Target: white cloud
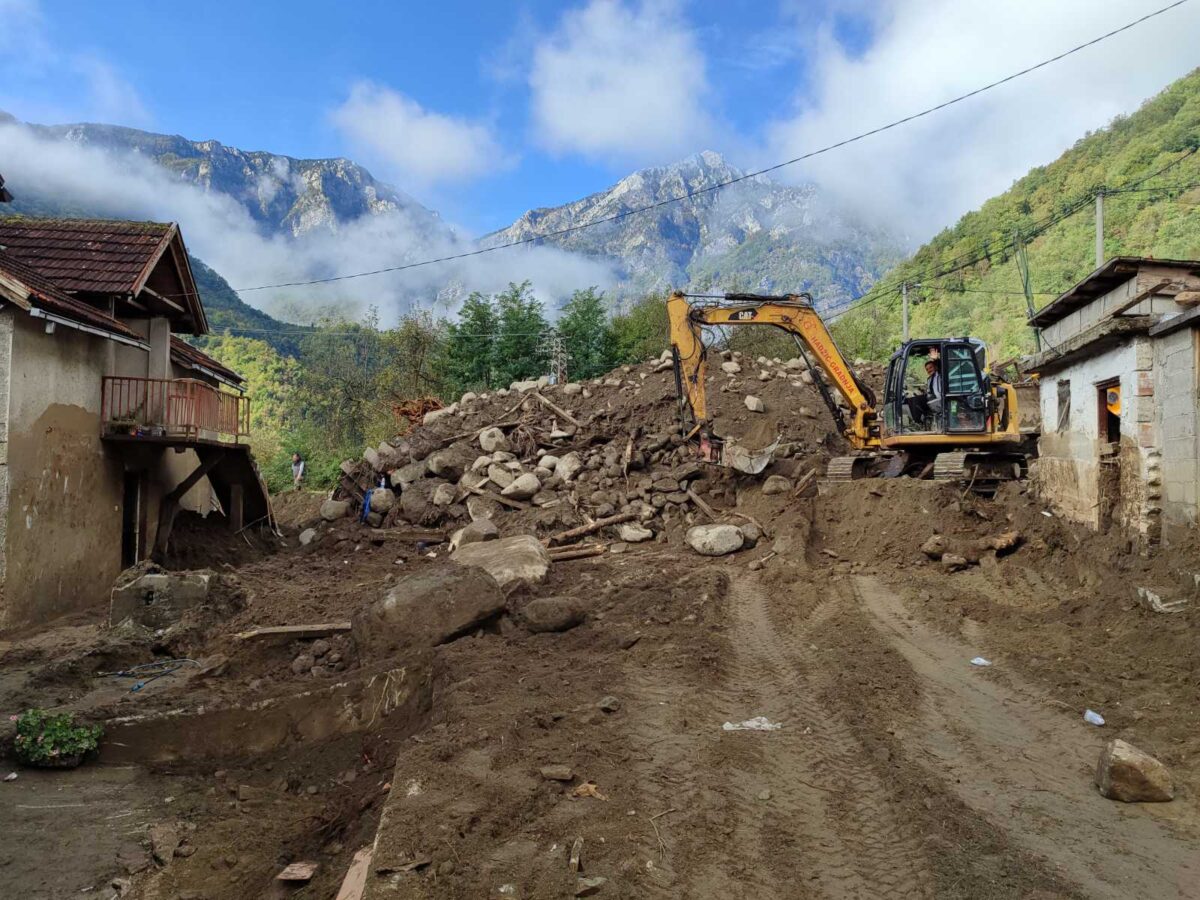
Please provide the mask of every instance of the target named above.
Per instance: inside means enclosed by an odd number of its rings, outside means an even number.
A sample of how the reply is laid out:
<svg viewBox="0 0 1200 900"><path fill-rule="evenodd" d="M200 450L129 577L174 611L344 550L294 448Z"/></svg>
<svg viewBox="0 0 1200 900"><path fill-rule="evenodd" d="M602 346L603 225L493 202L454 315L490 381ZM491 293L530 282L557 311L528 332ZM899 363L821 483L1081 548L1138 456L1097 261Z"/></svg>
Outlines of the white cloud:
<svg viewBox="0 0 1200 900"><path fill-rule="evenodd" d="M3 28L3 45L0 49L0 109L29 121L101 121L132 125L147 124L152 120L136 88L122 76L118 68L107 60L89 51L56 47L36 0L0 0L0 22Z"/></svg>
<svg viewBox="0 0 1200 900"><path fill-rule="evenodd" d="M179 222L189 249L223 275L235 288L304 280L375 269L474 249L450 229L439 231L429 228L427 213L396 212L364 216L331 230L317 229L297 237L265 234L243 205L229 195L207 191L179 178L139 154L118 154L93 146L45 138L24 125L0 123L0 155L7 186L19 199L65 198L71 207L99 216ZM523 250L499 252L407 271L317 286L248 292L242 298L257 307L281 314L290 309L334 306L352 315L371 305L379 307L386 325L414 305L431 306L445 286L453 281L467 291L499 292L510 282L530 278L548 307L577 288L614 283L615 275L607 265L551 247L534 247ZM282 166L271 174L281 180L292 177ZM260 182L256 187L269 193L272 186Z"/></svg>
<svg viewBox="0 0 1200 900"><path fill-rule="evenodd" d="M1005 188L1035 165L1049 163L1078 139L1127 112L1197 65L1194 46L1180 35L1200 34L1200 6L1191 3L1117 37L959 105L779 173L780 177L813 178L920 240ZM808 54L812 87L798 98L793 112L769 126L764 159L772 161L798 155L941 102L1054 55L1150 12L1158 5L1139 0L1113 0L1100 6L1089 0L1014 0L1010 3L964 3L959 0L887 0L869 7L854 2L855 12L872 16L873 42L863 54L852 56L833 39L831 26L795 35Z"/></svg>
<svg viewBox="0 0 1200 900"><path fill-rule="evenodd" d="M702 148L713 131L712 117L705 107L708 91L705 58L695 37L673 3L647 0L632 6L618 0L592 0L583 8L565 13L555 32L536 44L529 79L536 142L553 153L578 153L590 158L624 164L667 162Z"/></svg>
<svg viewBox="0 0 1200 900"><path fill-rule="evenodd" d="M470 180L505 168L511 163L488 125L428 110L402 93L369 81L361 81L353 86L348 97L331 115L334 124L364 156L383 165L392 176L423 185Z"/></svg>

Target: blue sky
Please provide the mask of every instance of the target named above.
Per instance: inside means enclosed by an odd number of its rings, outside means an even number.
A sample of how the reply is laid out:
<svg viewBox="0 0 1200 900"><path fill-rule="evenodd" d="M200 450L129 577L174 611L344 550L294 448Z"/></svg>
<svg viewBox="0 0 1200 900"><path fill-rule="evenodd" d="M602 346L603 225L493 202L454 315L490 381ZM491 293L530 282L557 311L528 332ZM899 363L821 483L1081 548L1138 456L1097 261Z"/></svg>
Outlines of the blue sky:
<svg viewBox="0 0 1200 900"><path fill-rule="evenodd" d="M296 156L349 156L473 233L503 226L531 207L559 204L598 190L640 166L668 163L705 148L718 150L744 169L770 164L938 102L1061 51L1155 9L1166 0L1009 0L552 0L322 3L305 0L181 4L131 0L0 0L0 109L34 122L105 121ZM1200 3L1192 3L1102 45L958 107L777 176L786 180L813 180L845 202L882 218L915 243L1007 186L1032 166L1050 161L1088 130L1103 126L1197 65L1194 44L1178 36L1200 33Z"/></svg>
<svg viewBox="0 0 1200 900"><path fill-rule="evenodd" d="M282 2L180 4L142 1L113 3L0 1L0 11L22 10L50 54L102 66L113 82L95 99L83 83L96 71L69 64L5 69L0 105L21 119L52 123L92 118L295 156L349 156L473 230L504 226L530 206L557 204L601 188L640 165L671 162L687 151L710 147L740 156L781 103L792 103L803 88L809 67L798 41L779 39L806 27L830 27L848 50L862 49L870 32L867 18L823 4L738 0L623 5L628 10L656 7L663 23L688 35L706 72L696 106L711 117L703 145L685 146L694 129L647 152L581 152L578 146L547 147L536 139L528 72L537 47L563 27L564 17L586 5L549 2L346 3L337 7L309 0ZM503 163L465 178L415 178L385 152L355 140L331 118L355 88L365 82L402 95L426 111L485 126ZM668 55L662 61L664 79L677 60Z"/></svg>

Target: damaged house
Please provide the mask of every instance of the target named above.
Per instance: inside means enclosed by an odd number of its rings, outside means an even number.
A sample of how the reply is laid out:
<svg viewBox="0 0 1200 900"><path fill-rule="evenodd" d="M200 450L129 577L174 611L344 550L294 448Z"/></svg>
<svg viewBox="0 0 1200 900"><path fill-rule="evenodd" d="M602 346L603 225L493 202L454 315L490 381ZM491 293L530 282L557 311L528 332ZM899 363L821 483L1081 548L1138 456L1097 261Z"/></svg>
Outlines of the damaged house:
<svg viewBox="0 0 1200 900"><path fill-rule="evenodd" d="M1200 261L1120 257L1111 259L1030 318L1041 334L1041 350L1027 366L1039 376L1042 434L1039 444L1038 480L1041 493L1060 513L1101 530L1113 524L1129 529L1147 542L1168 541L1181 529L1197 525L1200 476Z"/></svg>
<svg viewBox="0 0 1200 900"><path fill-rule="evenodd" d="M181 507L205 513L219 504L234 528L266 515L268 500L248 450L249 399L242 394L242 378L179 337L209 333L179 227L174 224L0 217L0 627L34 623L103 602L120 570L165 548L172 521Z"/></svg>

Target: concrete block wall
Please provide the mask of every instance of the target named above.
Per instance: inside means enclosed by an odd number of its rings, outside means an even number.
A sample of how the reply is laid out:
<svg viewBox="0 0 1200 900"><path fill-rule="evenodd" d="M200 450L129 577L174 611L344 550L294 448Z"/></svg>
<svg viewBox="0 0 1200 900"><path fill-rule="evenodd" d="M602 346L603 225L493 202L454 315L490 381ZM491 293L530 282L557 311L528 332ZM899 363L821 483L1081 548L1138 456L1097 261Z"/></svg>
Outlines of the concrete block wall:
<svg viewBox="0 0 1200 900"><path fill-rule="evenodd" d="M1156 428L1161 435L1162 512L1164 521L1164 538L1168 537L1173 527L1197 525L1200 500L1200 438L1197 420L1200 407L1200 372L1198 368L1198 332L1190 328L1183 328L1154 339L1155 356L1154 387L1158 399Z"/></svg>
<svg viewBox="0 0 1200 900"><path fill-rule="evenodd" d="M1040 382L1043 433L1038 445L1037 488L1046 501L1064 516L1096 528L1101 524L1101 499L1099 493L1102 452L1108 448L1100 433L1099 384L1118 378L1122 394L1121 437L1118 461L1121 470L1119 503L1113 518L1147 540L1157 540L1160 529L1162 478L1154 377L1155 349L1149 337L1138 336L1117 347L1080 360L1062 370L1043 375ZM1069 380L1071 409L1066 431L1059 433L1058 383Z"/></svg>

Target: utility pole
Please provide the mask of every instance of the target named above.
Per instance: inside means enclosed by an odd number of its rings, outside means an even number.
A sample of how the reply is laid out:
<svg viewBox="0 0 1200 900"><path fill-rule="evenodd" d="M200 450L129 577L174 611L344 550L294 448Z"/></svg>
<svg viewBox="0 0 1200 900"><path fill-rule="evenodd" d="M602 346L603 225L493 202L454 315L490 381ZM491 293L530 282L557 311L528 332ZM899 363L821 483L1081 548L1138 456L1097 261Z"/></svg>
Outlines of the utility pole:
<svg viewBox="0 0 1200 900"><path fill-rule="evenodd" d="M908 283L904 282L902 285L902 329L903 341L907 342L910 336L909 321Z"/></svg>
<svg viewBox="0 0 1200 900"><path fill-rule="evenodd" d="M1098 270L1105 262L1104 243L1104 190L1102 186L1097 192L1096 197L1095 222L1095 253L1096 261L1095 266Z"/></svg>

